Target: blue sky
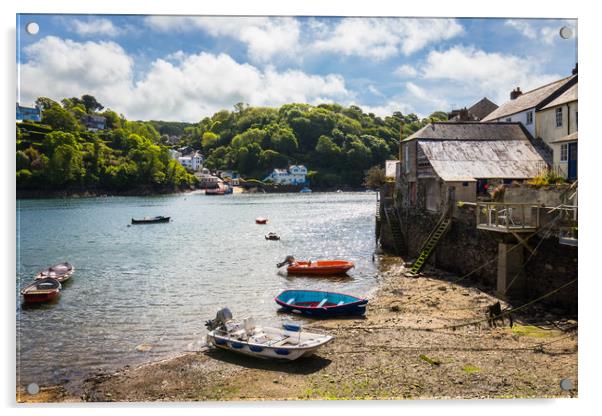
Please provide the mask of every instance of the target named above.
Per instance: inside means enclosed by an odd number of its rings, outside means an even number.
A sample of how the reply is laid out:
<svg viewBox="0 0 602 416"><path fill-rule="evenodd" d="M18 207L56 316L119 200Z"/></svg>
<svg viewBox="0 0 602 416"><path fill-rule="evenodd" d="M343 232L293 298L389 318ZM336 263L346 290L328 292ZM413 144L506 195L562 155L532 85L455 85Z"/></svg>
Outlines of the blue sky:
<svg viewBox="0 0 602 416"><path fill-rule="evenodd" d="M338 102L345 105L354 104L382 116L398 111L426 116L434 111L469 106L485 96L499 104L508 99L509 91L518 85L525 91L570 74L576 56L576 36L565 41L557 34L562 26L569 26L576 34L576 21L564 19L501 19L344 18L292 17L210 17L119 15L21 15L17 17L19 78L18 101L29 106L39 95L56 99L92 93L102 104L132 119L152 119L196 121L221 109L231 109L236 102L265 106L277 106L290 102ZM40 30L35 36L25 32L26 23L33 21L39 24Z"/></svg>

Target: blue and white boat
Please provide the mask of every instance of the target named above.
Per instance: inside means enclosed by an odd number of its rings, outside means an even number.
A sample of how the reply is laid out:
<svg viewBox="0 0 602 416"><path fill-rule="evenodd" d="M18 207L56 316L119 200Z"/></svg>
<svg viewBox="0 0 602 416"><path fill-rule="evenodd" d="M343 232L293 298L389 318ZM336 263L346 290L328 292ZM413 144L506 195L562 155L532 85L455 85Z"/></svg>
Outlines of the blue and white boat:
<svg viewBox="0 0 602 416"><path fill-rule="evenodd" d="M224 308L218 312L214 320L207 321L206 325L209 330L206 340L208 345L246 355L267 359L292 360L311 355L320 347L331 341L333 336L307 332L303 331L300 325L292 323L284 323L281 328L257 327L251 318L246 318L241 321L232 320L232 315L228 308Z"/></svg>
<svg viewBox="0 0 602 416"><path fill-rule="evenodd" d="M360 316L365 314L366 306L369 300L341 293L311 290L285 290L273 299L286 311L314 317L349 316Z"/></svg>
<svg viewBox="0 0 602 416"><path fill-rule="evenodd" d="M310 193L313 191L310 188L306 187L303 188L298 192L303 193Z"/></svg>

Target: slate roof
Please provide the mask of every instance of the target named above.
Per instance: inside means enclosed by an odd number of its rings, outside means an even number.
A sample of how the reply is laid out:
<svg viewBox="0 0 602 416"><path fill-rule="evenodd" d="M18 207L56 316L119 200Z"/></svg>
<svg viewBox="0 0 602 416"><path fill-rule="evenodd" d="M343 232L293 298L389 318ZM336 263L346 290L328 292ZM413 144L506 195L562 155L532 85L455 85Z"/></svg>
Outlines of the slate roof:
<svg viewBox="0 0 602 416"><path fill-rule="evenodd" d="M541 110L546 109L552 108L552 107L564 104L578 100L578 84L575 84L572 86L563 93L546 105L541 108Z"/></svg>
<svg viewBox="0 0 602 416"><path fill-rule="evenodd" d="M485 123L476 121L459 123L451 122L435 122L427 125L402 141L408 141L416 139L449 140L526 140L532 138L529 134L519 122L509 123L495 122Z"/></svg>
<svg viewBox="0 0 602 416"><path fill-rule="evenodd" d="M490 121L515 114L528 109L533 108L538 106L573 79L577 77L577 75L573 75L545 85L530 91L525 92L514 100L510 100L503 104L491 113L485 117L482 121Z"/></svg>
<svg viewBox="0 0 602 416"><path fill-rule="evenodd" d="M450 141L424 141L418 140L418 144L437 175L446 181L463 181L483 178L524 179L536 177L546 165L544 160L535 149L528 140L467 141L454 140Z"/></svg>
<svg viewBox="0 0 602 416"><path fill-rule="evenodd" d="M531 142L532 137L520 123L492 123L472 122L461 123L439 122L429 124L403 141L416 140L420 149L438 176L446 181L463 181L484 178L524 179L537 176L547 165L544 159Z"/></svg>
<svg viewBox="0 0 602 416"><path fill-rule="evenodd" d="M468 109L469 114L473 115L479 119L477 120L481 120L494 111L498 108L498 105L494 103L490 100L485 97Z"/></svg>

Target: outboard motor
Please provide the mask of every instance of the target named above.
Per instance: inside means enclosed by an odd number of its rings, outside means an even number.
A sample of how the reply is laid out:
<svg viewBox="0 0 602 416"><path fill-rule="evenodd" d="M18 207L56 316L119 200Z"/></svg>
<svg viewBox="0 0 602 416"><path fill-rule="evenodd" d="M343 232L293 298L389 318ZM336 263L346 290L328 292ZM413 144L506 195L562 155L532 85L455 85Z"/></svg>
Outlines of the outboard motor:
<svg viewBox="0 0 602 416"><path fill-rule="evenodd" d="M209 330L213 330L225 326L225 323L232 320L233 316L231 312L228 308L221 308L217 313L215 319L206 321L205 325Z"/></svg>
<svg viewBox="0 0 602 416"><path fill-rule="evenodd" d="M283 262L277 264L277 268L280 268L287 264L291 265L292 264L296 261L292 255L288 255Z"/></svg>

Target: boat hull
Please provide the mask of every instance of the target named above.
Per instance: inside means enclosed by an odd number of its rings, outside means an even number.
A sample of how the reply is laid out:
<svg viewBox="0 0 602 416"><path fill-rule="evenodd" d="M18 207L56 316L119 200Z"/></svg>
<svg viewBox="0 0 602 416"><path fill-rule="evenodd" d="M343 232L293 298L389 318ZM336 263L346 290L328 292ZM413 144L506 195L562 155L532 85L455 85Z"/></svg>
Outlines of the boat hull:
<svg viewBox="0 0 602 416"><path fill-rule="evenodd" d="M258 218L255 220L256 224L267 224L267 219L265 218Z"/></svg>
<svg viewBox="0 0 602 416"><path fill-rule="evenodd" d="M61 284L57 279L51 278L42 278L44 279L35 280L20 291L22 295L24 303L40 303L52 301L58 297L61 289Z"/></svg>
<svg viewBox="0 0 602 416"><path fill-rule="evenodd" d="M62 283L70 279L76 269L70 264L68 263L62 263L40 272L35 276L35 280L39 280L47 278L53 278L57 280ZM63 270L59 269L53 270L59 266L64 266Z"/></svg>
<svg viewBox="0 0 602 416"><path fill-rule="evenodd" d="M160 217L162 218L144 219L137 220L133 218L131 220L132 225L133 224L142 224L163 223L167 223L170 221L170 217Z"/></svg>
<svg viewBox="0 0 602 416"><path fill-rule="evenodd" d="M272 347L260 344L253 344L238 340L232 339L226 336L220 336L213 333L213 331L207 334L207 344L221 349L230 351L241 354L258 358L275 360L292 361L302 357L307 357L313 355L317 349L331 340L331 337L325 342L319 345L304 348L300 347Z"/></svg>
<svg viewBox="0 0 602 416"><path fill-rule="evenodd" d="M347 273L351 269L355 267L354 263L350 261L319 261L312 263L300 261L286 267L289 274L312 275L320 276L329 275L339 275Z"/></svg>
<svg viewBox="0 0 602 416"><path fill-rule="evenodd" d="M44 303L52 301L58 298L60 291L58 289L49 293L29 294L23 294L23 301L29 304Z"/></svg>
<svg viewBox="0 0 602 416"><path fill-rule="evenodd" d="M368 300L344 294L338 293L319 291L302 291L288 290L283 292L274 298L275 302L282 307L283 311L318 318L324 318L340 316L364 316Z"/></svg>

